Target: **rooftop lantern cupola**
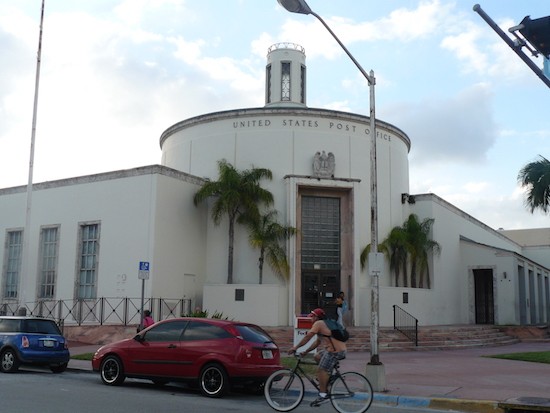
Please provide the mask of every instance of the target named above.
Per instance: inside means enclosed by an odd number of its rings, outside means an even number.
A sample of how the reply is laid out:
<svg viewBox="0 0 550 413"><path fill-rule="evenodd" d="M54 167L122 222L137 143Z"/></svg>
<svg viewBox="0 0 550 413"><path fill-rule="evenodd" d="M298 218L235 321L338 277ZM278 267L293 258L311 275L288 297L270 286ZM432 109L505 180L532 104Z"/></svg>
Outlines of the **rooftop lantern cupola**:
<svg viewBox="0 0 550 413"><path fill-rule="evenodd" d="M302 46L292 43L278 43L269 47L267 56L266 77L266 106L271 106L286 107L293 106L306 107L306 79L305 50Z"/></svg>

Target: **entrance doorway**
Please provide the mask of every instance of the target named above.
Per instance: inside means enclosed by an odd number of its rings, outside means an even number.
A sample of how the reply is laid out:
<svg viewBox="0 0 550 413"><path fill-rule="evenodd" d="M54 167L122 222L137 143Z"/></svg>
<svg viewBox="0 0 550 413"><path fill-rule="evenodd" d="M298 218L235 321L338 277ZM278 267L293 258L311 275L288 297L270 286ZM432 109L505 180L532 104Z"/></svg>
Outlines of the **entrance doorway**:
<svg viewBox="0 0 550 413"><path fill-rule="evenodd" d="M301 314L308 314L314 309L320 307L324 309L327 315L331 318L335 318L336 312L335 298L339 291L340 285L340 277L338 273L334 272L323 272L307 272L303 273L302 282L302 299Z"/></svg>
<svg viewBox="0 0 550 413"><path fill-rule="evenodd" d="M474 278L475 298L475 312L476 324L494 324L494 308L493 285L493 269L473 269Z"/></svg>
<svg viewBox="0 0 550 413"><path fill-rule="evenodd" d="M297 226L299 230L296 239L297 255L295 309L296 315L303 314L309 314L314 308L322 307L331 318L336 317L336 307L335 300L338 293L345 290L348 294L348 300L353 300L353 289L354 259L353 250L353 200L351 188L300 187L298 191L297 204ZM353 301L348 301L349 308L353 308ZM354 322L351 316L348 320L350 326Z"/></svg>

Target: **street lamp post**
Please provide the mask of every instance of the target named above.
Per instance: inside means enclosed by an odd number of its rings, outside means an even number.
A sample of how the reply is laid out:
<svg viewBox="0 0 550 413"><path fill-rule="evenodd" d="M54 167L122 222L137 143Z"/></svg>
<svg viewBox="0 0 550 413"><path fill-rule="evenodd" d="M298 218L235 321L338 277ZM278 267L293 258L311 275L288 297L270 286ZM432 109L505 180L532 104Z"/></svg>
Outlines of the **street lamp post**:
<svg viewBox="0 0 550 413"><path fill-rule="evenodd" d="M376 83L373 70L368 74L331 29L321 17L310 9L305 0L278 0L278 3L288 11L301 14L310 14L317 18L329 32L342 48L366 79L369 85L370 97L370 115L369 115L371 139L370 156L370 172L371 180L370 184L371 210L370 216L371 220L371 251L369 255L369 272L372 281L371 296L371 332L370 336L371 346L371 358L369 365L374 367L370 370L374 372L371 376L373 383L374 390L379 391L385 390L385 375L383 366L380 361L378 352L379 342L379 278L382 260L378 251L378 219L377 196L377 163L375 111L375 85Z"/></svg>

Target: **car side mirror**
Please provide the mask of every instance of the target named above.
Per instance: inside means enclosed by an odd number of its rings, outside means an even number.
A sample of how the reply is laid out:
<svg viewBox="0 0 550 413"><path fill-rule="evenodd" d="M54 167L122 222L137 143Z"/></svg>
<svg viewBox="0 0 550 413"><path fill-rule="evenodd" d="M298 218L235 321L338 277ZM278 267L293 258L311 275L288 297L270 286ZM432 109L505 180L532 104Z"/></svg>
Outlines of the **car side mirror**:
<svg viewBox="0 0 550 413"><path fill-rule="evenodd" d="M144 339L143 335L139 334L137 334L134 336L134 340L138 341L139 342L143 342L144 340Z"/></svg>

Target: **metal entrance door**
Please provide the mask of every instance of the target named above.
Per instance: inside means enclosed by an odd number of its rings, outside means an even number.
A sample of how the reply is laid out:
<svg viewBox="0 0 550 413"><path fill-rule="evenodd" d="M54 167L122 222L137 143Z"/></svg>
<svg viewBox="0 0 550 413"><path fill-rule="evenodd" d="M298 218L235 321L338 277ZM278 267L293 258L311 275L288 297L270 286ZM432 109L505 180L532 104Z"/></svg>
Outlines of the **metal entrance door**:
<svg viewBox="0 0 550 413"><path fill-rule="evenodd" d="M319 307L323 308L329 317L334 318L336 311L335 299L340 287L340 278L338 274L333 272L329 273L323 272L308 272L303 274L302 281L302 300L301 314L308 314L314 309Z"/></svg>
<svg viewBox="0 0 550 413"><path fill-rule="evenodd" d="M478 269L473 270L475 287L475 302L476 324L494 324L494 309L493 286L493 273L492 269Z"/></svg>

